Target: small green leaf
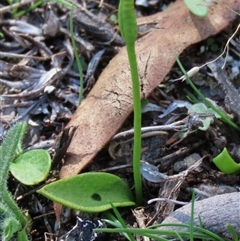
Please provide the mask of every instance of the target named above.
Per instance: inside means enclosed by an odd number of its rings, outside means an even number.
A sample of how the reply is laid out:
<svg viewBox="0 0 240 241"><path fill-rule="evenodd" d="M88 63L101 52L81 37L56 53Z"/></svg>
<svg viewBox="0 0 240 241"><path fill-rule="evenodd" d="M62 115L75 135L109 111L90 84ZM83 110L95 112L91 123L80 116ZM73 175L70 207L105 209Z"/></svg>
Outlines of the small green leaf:
<svg viewBox="0 0 240 241"><path fill-rule="evenodd" d="M205 5L203 0L184 0L185 3L188 9L195 15L199 17L206 17L208 12L208 7L206 6Z"/></svg>
<svg viewBox="0 0 240 241"><path fill-rule="evenodd" d="M51 183L45 186L39 190L37 192L43 195L51 200L71 208L77 210L88 212L100 212L105 211L111 208L110 202L116 207L132 206L136 204L133 201L133 196L129 188L125 182L120 178L112 174L100 172L91 172L78 175Z"/></svg>
<svg viewBox="0 0 240 241"><path fill-rule="evenodd" d="M17 241L29 241L28 236L26 230L26 226L25 228L18 232L17 235Z"/></svg>
<svg viewBox="0 0 240 241"><path fill-rule="evenodd" d="M197 103L193 105L189 108L188 113L188 114L191 113L206 114L211 114L215 115L216 118L218 118L220 117L215 111L210 108L208 108L202 103ZM206 116L205 118L203 115L202 121L203 125L202 127L198 127L198 129L205 131L207 130L213 121L213 116L210 115L209 117Z"/></svg>
<svg viewBox="0 0 240 241"><path fill-rule="evenodd" d="M2 225L3 225L3 232L4 240L7 241L11 239L15 233L19 230L20 226L20 224L16 219L12 217L7 217L9 218L5 218Z"/></svg>
<svg viewBox="0 0 240 241"><path fill-rule="evenodd" d="M50 170L51 166L51 158L49 154L46 150L40 149L36 149L38 150L32 150L25 153L17 157L17 159L13 162L12 162L10 166L10 170L13 176L22 183L26 185L33 185L37 184L42 181L46 178Z"/></svg>
<svg viewBox="0 0 240 241"><path fill-rule="evenodd" d="M229 154L226 148L224 148L222 152L217 156L214 158L213 159L214 164L219 168L219 170L226 174L232 174L240 172L240 164L236 163Z"/></svg>
<svg viewBox="0 0 240 241"><path fill-rule="evenodd" d="M236 231L234 227L229 223L228 224L227 222L226 227L232 236L231 240L235 241L239 241L239 236Z"/></svg>

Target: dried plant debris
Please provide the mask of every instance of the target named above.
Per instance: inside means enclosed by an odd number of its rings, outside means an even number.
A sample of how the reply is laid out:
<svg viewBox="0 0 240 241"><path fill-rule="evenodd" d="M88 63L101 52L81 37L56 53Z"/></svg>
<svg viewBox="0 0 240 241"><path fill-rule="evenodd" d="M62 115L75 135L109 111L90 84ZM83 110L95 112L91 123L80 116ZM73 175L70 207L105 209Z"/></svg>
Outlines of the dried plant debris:
<svg viewBox="0 0 240 241"><path fill-rule="evenodd" d="M63 5L56 3L48 3L40 5L40 7L18 19L11 19L9 16L10 6L1 5L0 12L2 12L0 23L0 31L3 36L0 40L0 82L1 86L0 93L0 115L1 120L0 137L4 137L8 128L18 121L29 120L33 121L37 120L37 124L41 130L54 127L55 129L61 127L63 123L68 122L79 103L80 83L80 75L75 66L73 47L71 43L71 35L69 30L70 14L71 9ZM106 54L106 61L116 53L115 45L123 46L124 42L116 32L111 24L100 18L78 3L71 1L76 7L73 18L74 23L74 36L76 43L78 54L82 61L87 67L83 69L85 77L84 78L83 92L85 96L95 83L96 71L98 76L102 67L98 68L101 58Z"/></svg>
<svg viewBox="0 0 240 241"><path fill-rule="evenodd" d="M77 24L79 26L85 30L88 34L97 39L103 43L109 44L110 43L120 46L124 46L124 42L120 36L115 32L110 24L106 22L101 21L94 15L90 12L84 9L79 11L79 10L75 11L74 16L74 20Z"/></svg>

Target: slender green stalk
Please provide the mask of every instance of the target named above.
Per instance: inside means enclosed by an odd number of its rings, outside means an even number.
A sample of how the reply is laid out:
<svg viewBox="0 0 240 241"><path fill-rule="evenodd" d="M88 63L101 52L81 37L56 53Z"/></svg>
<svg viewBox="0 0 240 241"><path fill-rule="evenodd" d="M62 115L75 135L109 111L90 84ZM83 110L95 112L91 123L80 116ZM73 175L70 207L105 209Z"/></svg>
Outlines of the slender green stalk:
<svg viewBox="0 0 240 241"><path fill-rule="evenodd" d="M153 238L153 240L165 241L169 240L160 236L165 236L174 237L178 237L179 234L182 238L189 238L190 233L188 232L190 231L178 231L176 234L176 231L160 230L156 229L140 228L97 228L93 230L97 232L116 233L123 233L123 232L135 234L139 235ZM202 228L196 227L198 226L193 226L194 231L192 236L196 239L208 240L217 241L226 241L226 240L217 235L212 232ZM190 225L184 224L179 224L171 223L173 224L165 225L166 226L177 226L181 227L190 228Z"/></svg>
<svg viewBox="0 0 240 241"><path fill-rule="evenodd" d="M184 88L185 89L183 89L186 94L187 99L191 102L195 104L198 103L199 103L199 101L195 96L194 94L193 94L188 90Z"/></svg>
<svg viewBox="0 0 240 241"><path fill-rule="evenodd" d="M70 17L70 26L71 40L73 48L74 54L78 68L80 77L80 85L79 100L79 104L81 104L81 102L83 99L83 71L78 54L78 53L75 40L74 36L73 25L73 7L71 8Z"/></svg>
<svg viewBox="0 0 240 241"><path fill-rule="evenodd" d="M180 241L184 241L183 238L179 235L180 234L176 232L176 234Z"/></svg>
<svg viewBox="0 0 240 241"><path fill-rule="evenodd" d="M135 50L135 42L137 38L137 27L136 18L134 10L134 0L120 0L118 15L118 20L121 34L124 39L126 43L127 50L131 73L132 83L133 98L134 114L134 139L133 162L133 170L135 189L136 201L138 205L142 205L142 182L140 170L141 146L141 101L139 80Z"/></svg>
<svg viewBox="0 0 240 241"><path fill-rule="evenodd" d="M18 12L16 11L15 11L13 16L15 17L13 18L18 18L25 15L35 9L39 6L48 1L46 0L41 0L39 1L38 1L30 5L28 8Z"/></svg>
<svg viewBox="0 0 240 241"><path fill-rule="evenodd" d="M127 226L123 219L121 215L118 211L116 207L111 203L112 208L114 213L117 218L118 222L120 223L123 228L127 228ZM128 240L132 241L136 241L132 234L128 233L124 233L124 236L125 234L128 238Z"/></svg>
<svg viewBox="0 0 240 241"><path fill-rule="evenodd" d="M13 16L15 16L18 10L18 8L13 8ZM12 1L8 1L11 2L12 5L14 3ZM17 0L16 3L19 3L19 0Z"/></svg>
<svg viewBox="0 0 240 241"><path fill-rule="evenodd" d="M232 236L232 240L235 241L239 241L239 237L240 238L237 233L233 226L232 225L228 223L226 226L228 230L231 234Z"/></svg>
<svg viewBox="0 0 240 241"><path fill-rule="evenodd" d="M40 0L38 1L37 1L33 3L27 8L21 11L17 12L17 8L13 9L15 10L13 13L14 18L18 18L24 15L25 15L44 3L49 2L56 2L62 4L63 4L71 9L74 5L70 3L66 0Z"/></svg>
<svg viewBox="0 0 240 241"><path fill-rule="evenodd" d="M133 169L135 188L136 201L140 206L142 203L142 181L140 169L141 149L141 118L142 120L141 111L141 101L140 90L138 74L136 56L134 46L128 45L127 44L127 49L128 55L130 65L131 72L133 97L134 113L134 139L133 160Z"/></svg>
<svg viewBox="0 0 240 241"><path fill-rule="evenodd" d="M194 212L195 196L195 192L193 189L192 193L191 208L191 212L190 227L190 241L193 241L194 240L193 233L194 217Z"/></svg>
<svg viewBox="0 0 240 241"><path fill-rule="evenodd" d="M200 238L198 235L204 235L201 238L203 238L202 239L223 241L225 240L216 234L204 228L196 226L193 226L193 228L194 232L198 232L194 234L194 238ZM158 227L169 227L167 226L174 227L181 227L189 229L191 224L177 223L163 223L165 224L160 224L149 226L148 229L155 229ZM168 232L170 233L166 234L170 236L175 236L175 231L167 231ZM166 231L162 230L159 231L165 233ZM188 239L189 237L189 232L185 232L188 234ZM178 232L179 234L181 233L179 232ZM173 234L170 234L171 233Z"/></svg>
<svg viewBox="0 0 240 241"><path fill-rule="evenodd" d="M71 8L75 5L71 3L67 0L52 0L50 1L55 2L63 4L68 7Z"/></svg>

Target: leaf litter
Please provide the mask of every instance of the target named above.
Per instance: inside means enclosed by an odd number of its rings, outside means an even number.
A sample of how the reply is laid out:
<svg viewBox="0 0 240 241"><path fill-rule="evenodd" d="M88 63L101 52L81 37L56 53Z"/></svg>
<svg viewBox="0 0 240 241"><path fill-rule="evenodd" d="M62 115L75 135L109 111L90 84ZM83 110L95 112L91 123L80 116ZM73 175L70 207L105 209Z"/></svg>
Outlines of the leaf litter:
<svg viewBox="0 0 240 241"><path fill-rule="evenodd" d="M61 143L55 154L54 167L47 181L56 180L62 157L69 143L64 144L70 133L72 140L65 159L65 166L61 170L62 177L79 173L84 167L86 171L107 169L128 180L129 186L133 183L130 163L131 157L131 142L121 131L131 132L132 124L132 117L127 118L132 111L131 86L124 47L105 69L98 79L101 70L124 43L105 20L97 18L87 8L80 6L74 16L75 28L75 37L79 53L89 64L89 70L85 78L84 89L85 97L98 77L97 82L75 114L74 113L78 105L79 81L79 74L74 67L74 57L67 22L70 10L54 2L43 6L21 18L13 20L6 13L0 23L1 30L5 37L0 42L1 64L1 113L0 134L3 139L8 128L18 121L28 120L30 127L28 145L44 146L47 150L53 146L57 135L62 131L67 122L71 119L67 127L75 127L72 132L67 129L63 132L63 139L56 143ZM237 175L227 176L217 171L210 161L225 146L229 147L233 156L239 161L239 139L234 131L215 120L206 133L198 130L199 122L194 126L191 118L187 116L187 110L192 103L185 99L184 88L189 89L188 84L181 82L172 83L168 80L182 76L174 62L173 50L179 54L185 49L190 46L180 57L186 69L191 69L195 64L199 66L218 56L219 54L210 52L205 40L202 44L194 44L220 32L227 26L234 30L218 34L215 41L221 48L237 26L231 23L236 16L222 4L211 10L208 20L199 20L193 16L177 1L168 11L140 18L138 24L145 27L143 35L136 44L142 88L142 96L149 99L149 105L160 107L143 113L143 130L149 128L148 132L155 128L159 128L164 132L162 142L158 142L159 134L147 138L142 150L144 159L149 165L154 165L154 169L146 168L147 176L153 170L163 174L164 178L172 177L162 185L157 185L146 179L145 201L155 197L166 198L156 203L145 206L144 214L148 216L144 221L144 225L167 217L177 206L173 203L164 202L167 200L189 202L192 188L195 188L199 197L204 194L206 198L215 194L225 185L224 192L236 192L240 181ZM239 56L239 39L238 35L230 43L226 68L219 71L234 83L228 88L216 88L217 84L225 85L215 70L220 68L217 61L193 77L195 83L200 83L199 89L209 98L222 106L224 102L229 113L239 118L238 104L236 95L229 95L238 89L236 81L239 76L239 67L236 60ZM13 180L9 180L14 191L17 186L15 196L31 213L34 220L32 236L39 240L43 240L43 232L53 233L63 237L74 225L75 214L63 209L61 216L61 229L57 231L54 227L55 220L52 203L36 195L29 189ZM120 143L128 142L127 148L117 144L117 151L124 154L112 160L105 150L107 143L117 132L120 127ZM181 178L174 178L176 174L189 168L186 163L196 163L200 158L183 161L193 152L202 157L208 155L201 164L201 168L194 170ZM90 31L92 22L85 26L79 17L80 12L97 21L94 26L103 26L103 35L96 39L99 34ZM227 5L233 9L239 8L236 1L228 1ZM166 112L173 102L184 100L170 111ZM72 162L75 166L73 170L66 171L66 165ZM126 220L132 225L139 221L126 216ZM158 152L151 153L156 147L152 144L161 143ZM112 30L108 37L102 40L108 27ZM96 53L103 54L94 64ZM110 167L117 167L122 164L122 168L111 171ZM32 201L26 206L26 202L30 197ZM179 14L171 14L179 8ZM177 161L180 171L174 167ZM74 150L74 157L68 155ZM183 140L180 136L187 133ZM59 240L53 234L52 239ZM124 240L120 235L117 240ZM105 241L112 237L104 237ZM99 60L106 61L103 65ZM181 20L188 25L182 25ZM58 149L63 150L59 155ZM211 191L214 187L218 191ZM90 63L94 63L92 69Z"/></svg>

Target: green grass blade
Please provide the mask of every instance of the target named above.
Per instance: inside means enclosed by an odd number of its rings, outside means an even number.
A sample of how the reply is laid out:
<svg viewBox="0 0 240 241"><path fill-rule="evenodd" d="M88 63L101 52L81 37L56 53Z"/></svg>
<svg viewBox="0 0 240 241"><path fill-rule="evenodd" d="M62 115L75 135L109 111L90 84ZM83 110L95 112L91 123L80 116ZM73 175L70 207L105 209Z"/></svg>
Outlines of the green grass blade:
<svg viewBox="0 0 240 241"><path fill-rule="evenodd" d="M46 0L39 0L41 1L37 1L37 2L32 4L27 8L23 10L18 12L16 10L13 14L14 18L21 18L19 17L23 16L37 8L39 6L46 2L49 2Z"/></svg>
<svg viewBox="0 0 240 241"><path fill-rule="evenodd" d="M79 100L79 104L81 104L81 102L83 99L83 69L81 64L80 61L78 54L78 53L74 36L73 23L73 9L72 7L70 14L70 28L71 40L73 48L74 54L76 61L80 76L80 85Z"/></svg>
<svg viewBox="0 0 240 241"><path fill-rule="evenodd" d="M236 232L234 228L231 224L227 224L226 226L229 231L230 232L232 236L232 240L235 241L239 241L240 238Z"/></svg>
<svg viewBox="0 0 240 241"><path fill-rule="evenodd" d="M127 226L124 221L122 217L121 216L121 215L118 211L116 207L111 203L112 208L114 213L117 218L118 222L120 223L123 228L127 228ZM132 234L130 233L123 233L127 236L128 240L132 241L136 241Z"/></svg>
<svg viewBox="0 0 240 241"><path fill-rule="evenodd" d="M193 188L192 194L191 209L190 225L190 241L193 241L193 234L194 218L194 211L195 195L195 191Z"/></svg>

